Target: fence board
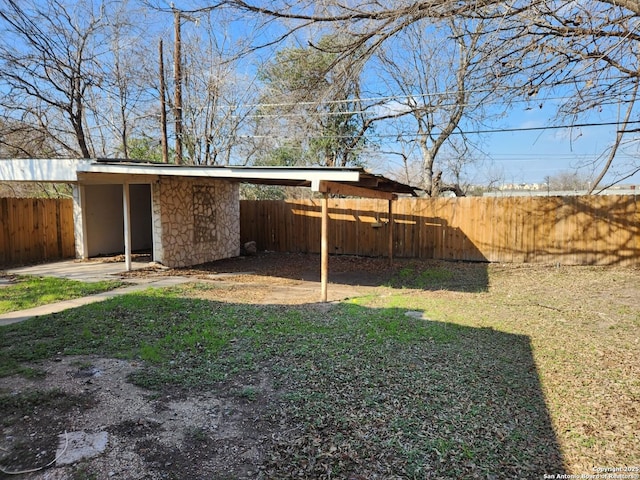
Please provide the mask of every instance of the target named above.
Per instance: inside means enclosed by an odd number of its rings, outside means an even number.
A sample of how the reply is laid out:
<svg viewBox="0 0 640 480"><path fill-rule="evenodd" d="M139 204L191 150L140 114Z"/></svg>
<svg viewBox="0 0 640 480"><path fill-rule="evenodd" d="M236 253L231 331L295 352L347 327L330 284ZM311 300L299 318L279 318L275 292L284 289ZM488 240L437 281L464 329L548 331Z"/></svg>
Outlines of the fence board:
<svg viewBox="0 0 640 480"><path fill-rule="evenodd" d="M388 251L388 228L394 228L394 256L410 258L512 262L561 263L565 264L640 265L640 199L636 196L613 196L609 196L416 199L403 197L394 203L394 225L388 225L388 202L383 200L331 199L329 203L329 248L332 253L372 256L386 256ZM73 206L72 200L0 198L0 265L4 266L74 257L74 239ZM241 241L255 240L259 250L320 253L320 200L295 201L241 201Z"/></svg>
<svg viewBox="0 0 640 480"><path fill-rule="evenodd" d="M496 197L428 199L402 198L394 202L394 223L388 226L388 205L386 201L363 199L331 199L329 203L330 224L329 247L332 253L368 256L386 256L388 228L394 228L394 256L412 258L509 262L559 263L563 264L640 265L640 199L636 196L609 196L548 197ZM241 241L256 240L258 249L319 253L320 237L320 203L316 200L295 201L241 201Z"/></svg>
<svg viewBox="0 0 640 480"><path fill-rule="evenodd" d="M0 226L2 230L0 237L0 266L4 267L14 265L25 264L73 257L75 253L74 237L73 204L71 199L4 198L0 198Z"/></svg>
<svg viewBox="0 0 640 480"><path fill-rule="evenodd" d="M8 215L8 199L4 198L0 198L0 264L5 264L8 258L9 238L10 232L9 228Z"/></svg>

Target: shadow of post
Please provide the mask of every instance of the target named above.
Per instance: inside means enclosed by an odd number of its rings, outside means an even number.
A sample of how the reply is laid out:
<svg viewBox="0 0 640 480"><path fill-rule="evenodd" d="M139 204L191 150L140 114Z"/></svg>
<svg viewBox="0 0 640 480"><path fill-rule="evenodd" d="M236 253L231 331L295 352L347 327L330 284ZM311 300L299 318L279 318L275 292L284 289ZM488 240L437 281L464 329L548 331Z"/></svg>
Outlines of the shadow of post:
<svg viewBox="0 0 640 480"><path fill-rule="evenodd" d="M588 264L637 266L640 258L640 209L637 197L629 195L605 196L444 198L440 199L403 199L395 204L393 218L393 255L399 258L432 259L489 262ZM257 240L259 250L289 252L318 253L320 243L320 203L313 201L303 202L271 202L254 209L244 204L241 234L243 241ZM377 200L352 200L336 199L329 202L329 235L330 253L376 257L388 255L389 222L386 202Z"/></svg>

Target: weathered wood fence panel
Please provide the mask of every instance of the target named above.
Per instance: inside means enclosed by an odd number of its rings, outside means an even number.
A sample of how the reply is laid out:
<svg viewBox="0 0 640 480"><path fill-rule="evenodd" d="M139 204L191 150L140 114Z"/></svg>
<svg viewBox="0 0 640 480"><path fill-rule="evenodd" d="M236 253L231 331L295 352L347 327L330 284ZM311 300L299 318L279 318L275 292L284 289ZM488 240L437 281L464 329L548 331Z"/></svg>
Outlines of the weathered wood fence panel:
<svg viewBox="0 0 640 480"><path fill-rule="evenodd" d="M508 262L619 265L640 265L640 196L605 196L535 197L483 197L432 199L400 199L393 204L394 256L412 258ZM0 198L0 267L74 257L73 202L68 199L30 199ZM259 250L320 253L321 204L319 200L299 201L241 201L241 241L256 240ZM329 247L331 253L370 256L386 256L388 248L388 203L384 200L354 199L329 199Z"/></svg>
<svg viewBox="0 0 640 480"><path fill-rule="evenodd" d="M501 262L621 265L640 265L640 198L635 196L609 196L531 197L482 197L431 199L402 198L393 203L394 255L400 257ZM320 247L320 225L321 207L319 200L298 201L241 201L241 241L255 240L260 250L319 253ZM329 247L331 253L370 256L385 256L388 248L388 203L383 200L351 199L329 199Z"/></svg>
<svg viewBox="0 0 640 480"><path fill-rule="evenodd" d="M73 213L73 202L69 199L11 198L0 198L0 266L6 266L33 263L43 261L74 257L75 253Z"/></svg>

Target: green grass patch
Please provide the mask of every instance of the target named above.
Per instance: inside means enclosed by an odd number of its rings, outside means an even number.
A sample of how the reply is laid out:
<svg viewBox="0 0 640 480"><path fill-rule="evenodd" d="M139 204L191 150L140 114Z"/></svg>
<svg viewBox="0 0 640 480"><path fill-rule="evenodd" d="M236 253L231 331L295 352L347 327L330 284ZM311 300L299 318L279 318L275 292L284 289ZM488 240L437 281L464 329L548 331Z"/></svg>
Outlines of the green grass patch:
<svg viewBox="0 0 640 480"><path fill-rule="evenodd" d="M640 286L636 270L516 268L493 266L487 269L486 288L440 289L451 281L461 286L465 270L435 274L430 264L429 285L423 291L390 289L339 304L294 306L215 302L192 298L188 286L128 295L0 329L0 375L22 374L42 360L60 355L92 354L144 360L143 366L131 379L138 384L156 390L181 388L186 392L219 387L234 400L252 404L277 432L269 438L260 468L266 478L436 478L537 478L542 473L585 473L580 459L589 458L594 465L608 465L613 457L620 464L633 465L639 462L637 400L640 394L637 292ZM255 377L268 378L268 389Z"/></svg>
<svg viewBox="0 0 640 480"><path fill-rule="evenodd" d="M406 288L435 289L442 288L449 284L454 278L454 273L450 270L441 266L425 266L424 264L417 263L410 264L398 270L388 282L388 286L396 288Z"/></svg>
<svg viewBox="0 0 640 480"><path fill-rule="evenodd" d="M526 337L406 315L407 309L369 304L377 298L340 304L329 307L232 304L184 297L184 288L168 290L147 290L0 329L0 365L5 373L19 373L20 366L59 355L101 355L145 360L143 367L130 377L134 383L151 389L174 388L201 390L227 381L235 398L248 402L263 401L260 389L244 380L267 366L275 388L279 393L279 407L272 410L273 422L297 433L295 438L284 437L274 442L263 469L272 478L319 478L328 473L340 477L359 470L368 476L384 472L404 478L419 477L437 465L440 473L450 472L451 478L490 474L494 467L492 459L502 456L538 469L555 463L557 456L547 442L550 431ZM510 440L509 445L491 440L493 431L512 421L527 434ZM302 462L300 455L319 460ZM400 303L397 298L388 297L388 303Z"/></svg>
<svg viewBox="0 0 640 480"><path fill-rule="evenodd" d="M123 282L115 280L111 281L90 282L84 282L52 277L18 276L12 285L0 288L0 314L20 310L31 308L56 302L78 298L99 293L117 288L123 285Z"/></svg>
<svg viewBox="0 0 640 480"><path fill-rule="evenodd" d="M259 395L259 391L256 387L252 386L245 386L237 392L238 397L245 399L249 401L255 401Z"/></svg>
<svg viewBox="0 0 640 480"><path fill-rule="evenodd" d="M220 303L182 297L180 289L172 291L149 291L108 300L64 312L52 317L35 318L19 324L9 325L0 330L0 375L24 373L27 363L40 361L56 355L78 355L95 354L145 360L147 367L135 375L135 382L152 389L169 383L190 387L200 387L220 381L235 373L251 370L257 363L272 357L285 354L303 359L322 349L329 355L349 355L355 349L373 352L383 344L403 344L431 340L449 341L455 339L454 328L444 337L440 332L441 326L407 317L399 309L371 310L351 304L338 306L330 318L323 314L318 322L318 311L300 308L270 307Z"/></svg>

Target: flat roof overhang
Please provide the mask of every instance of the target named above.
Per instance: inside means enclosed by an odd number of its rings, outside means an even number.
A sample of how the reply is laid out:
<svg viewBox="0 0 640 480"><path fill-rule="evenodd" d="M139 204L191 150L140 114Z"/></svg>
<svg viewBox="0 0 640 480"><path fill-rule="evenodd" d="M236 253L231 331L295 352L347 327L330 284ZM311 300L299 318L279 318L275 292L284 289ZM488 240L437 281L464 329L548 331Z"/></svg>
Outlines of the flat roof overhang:
<svg viewBox="0 0 640 480"><path fill-rule="evenodd" d="M105 177L111 177L112 181L125 184L146 179L156 179L164 176L214 178L237 182L290 186L305 186L323 194L321 203L322 215L320 238L321 248L321 288L320 301L327 302L328 272L328 195L333 194L384 199L388 200L388 222L393 225L393 215L392 204L398 193L417 196L416 188L389 179L383 176L371 174L360 168L294 167L247 167L215 166L190 166L144 163L113 160L99 160L90 164L84 164L78 167L78 178L81 183L105 181ZM388 228L389 261L393 262L393 228ZM126 253L127 262L130 262L130 254Z"/></svg>
<svg viewBox="0 0 640 480"><path fill-rule="evenodd" d="M213 178L245 183L305 187L323 193L380 198L389 198L393 194L402 194L416 196L416 188L389 179L383 176L372 174L359 167L296 167L214 166L202 166L163 164L127 160L107 159L0 159L0 181L14 182L91 183L145 183L154 181L163 176L173 176Z"/></svg>
<svg viewBox="0 0 640 480"><path fill-rule="evenodd" d="M89 164L93 161L89 159L0 159L0 181L15 182L40 182L63 183L77 182L77 172L80 166Z"/></svg>
<svg viewBox="0 0 640 480"><path fill-rule="evenodd" d="M322 193L321 260L321 301L327 302L328 266L328 194L385 199L389 201L388 223L393 224L392 201L400 194L417 196L416 188L394 181L383 176L369 173L362 168L344 167L275 167L189 166L111 159L25 159L0 161L0 181L76 182L82 184L93 184L116 183L125 186L137 183L150 183L167 176L213 178L235 182L289 186L303 186ZM125 244L125 262L127 270L131 269L129 198L129 188L123 188ZM389 261L393 260L393 228L388 228Z"/></svg>
<svg viewBox="0 0 640 480"><path fill-rule="evenodd" d="M281 167L229 166L195 166L104 160L78 165L77 180L83 183L120 183L142 181L153 181L164 176L212 178L245 183L288 186L309 187L314 191L346 195L386 198L393 194L405 194L416 196L415 188L389 179L385 177L368 173L363 168L347 167ZM386 193L386 195L375 194L374 191ZM352 187L345 190L345 186Z"/></svg>

